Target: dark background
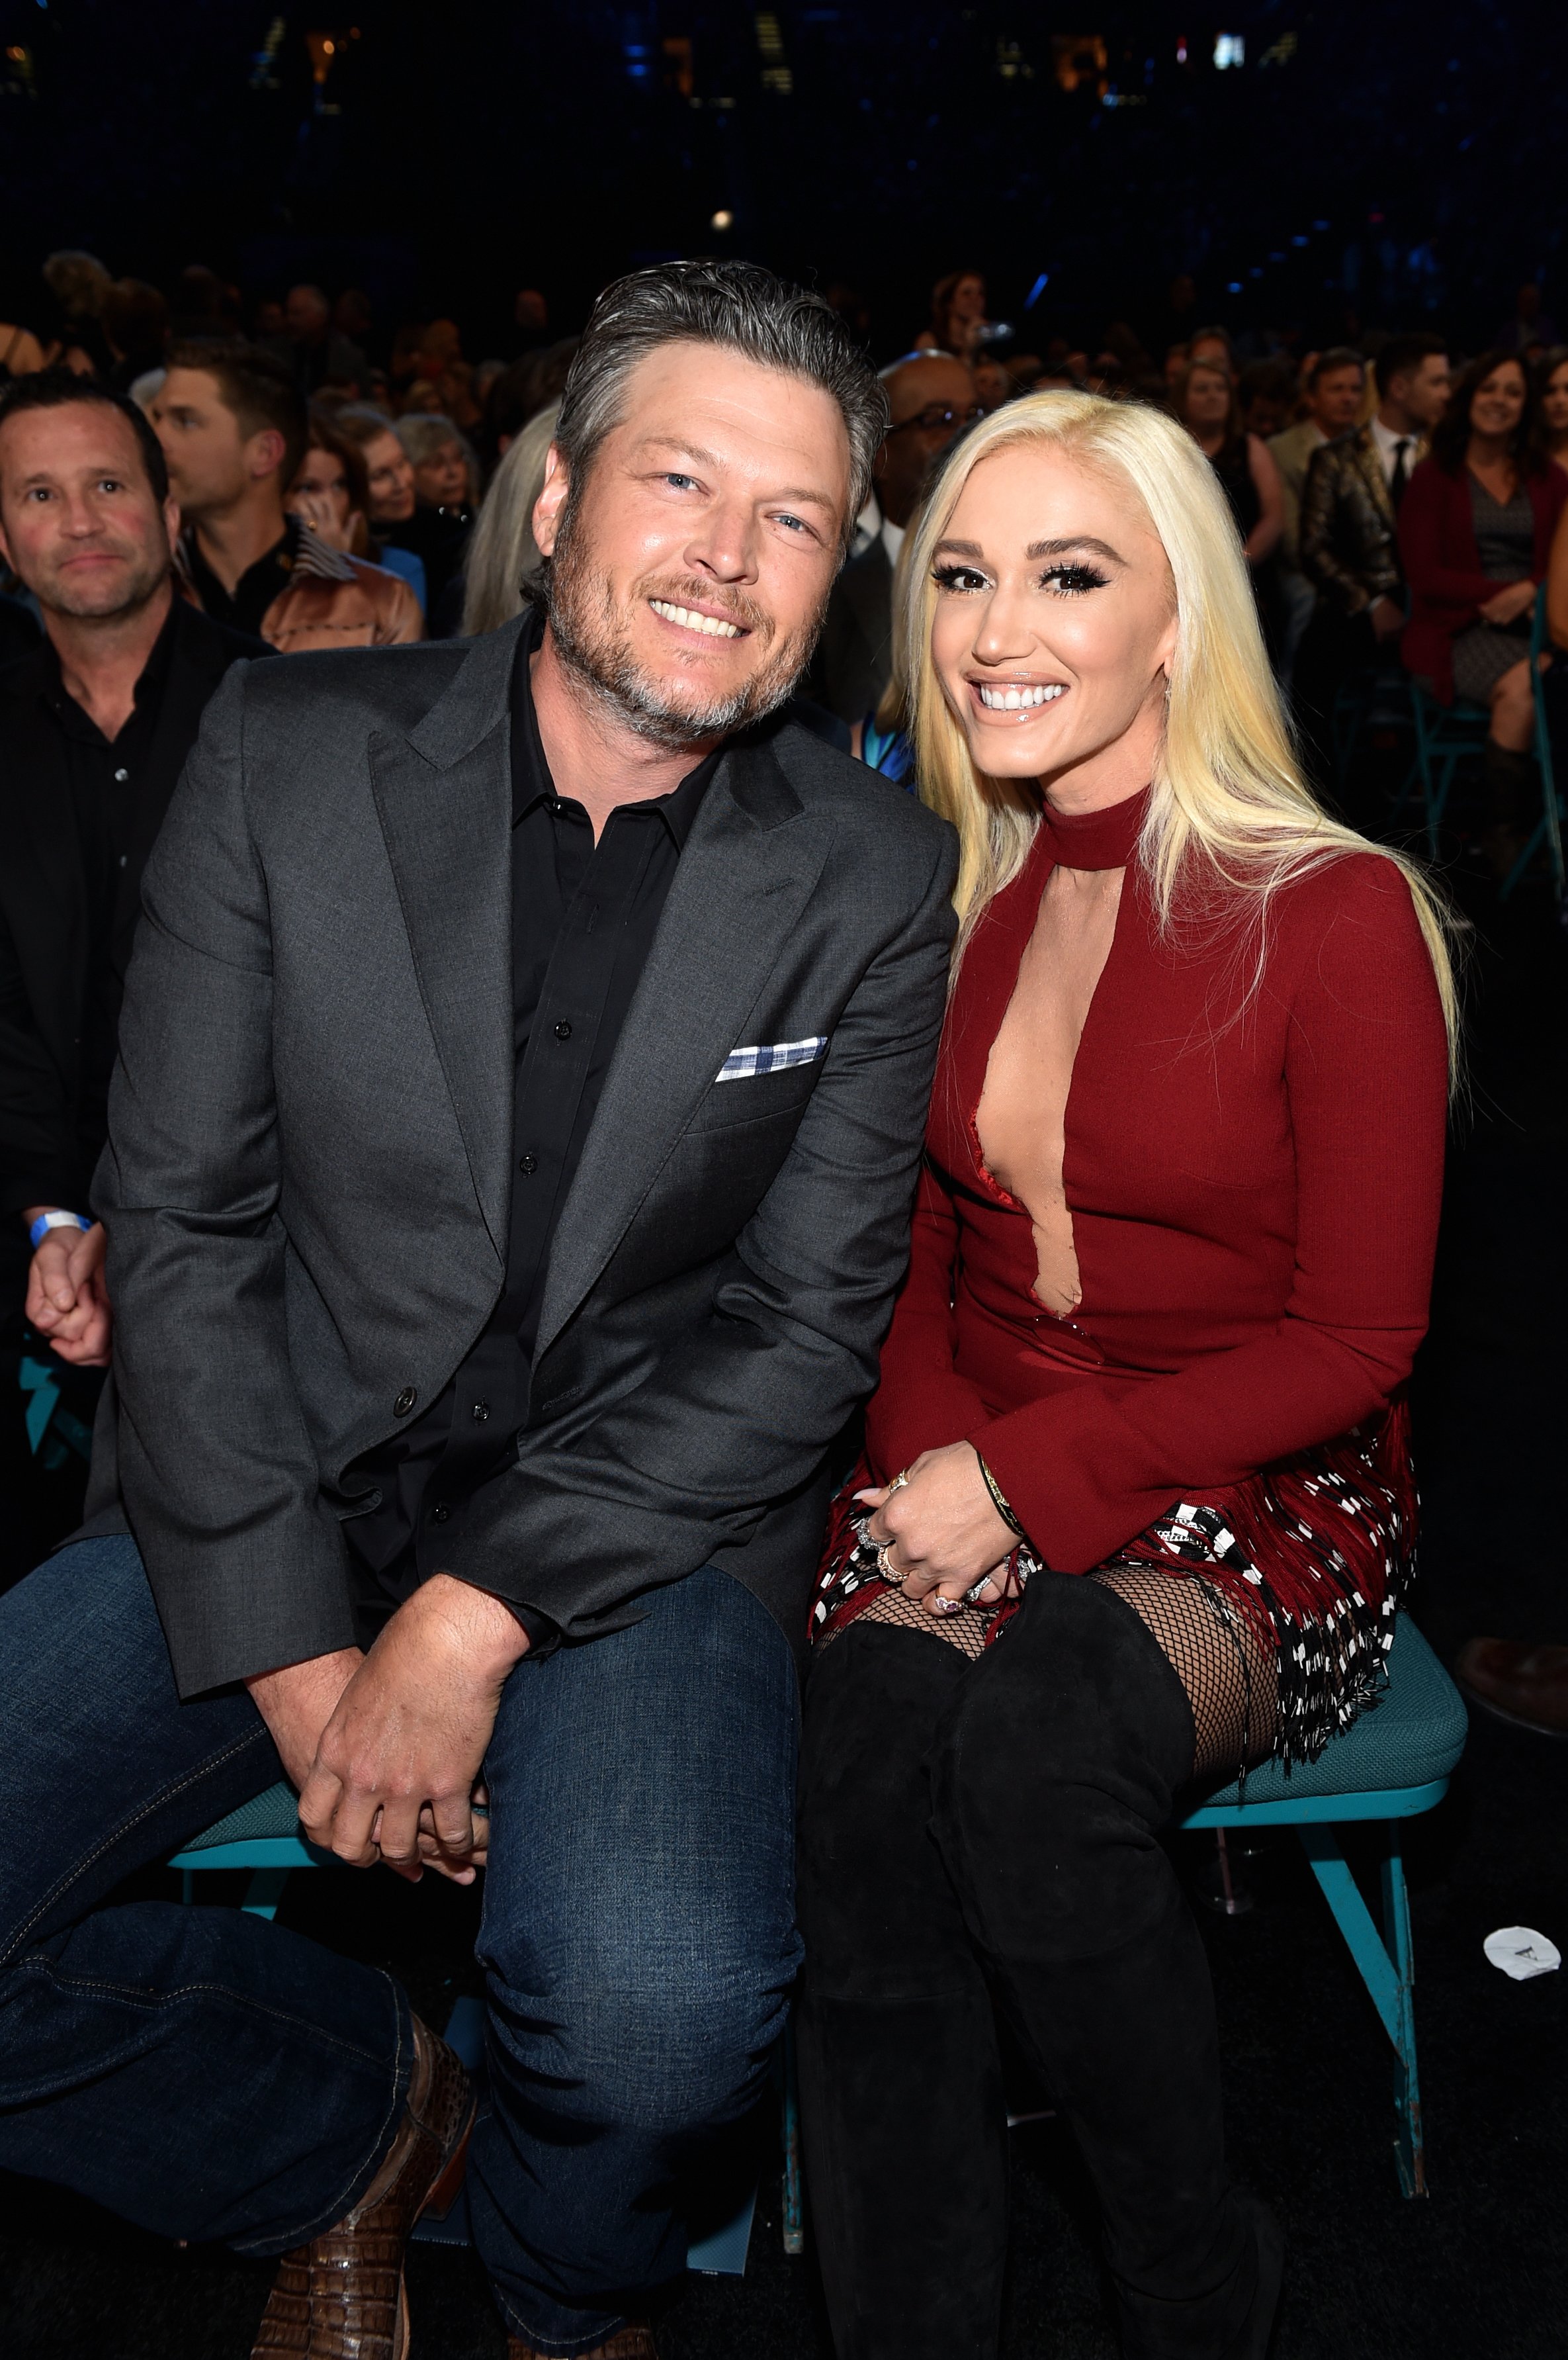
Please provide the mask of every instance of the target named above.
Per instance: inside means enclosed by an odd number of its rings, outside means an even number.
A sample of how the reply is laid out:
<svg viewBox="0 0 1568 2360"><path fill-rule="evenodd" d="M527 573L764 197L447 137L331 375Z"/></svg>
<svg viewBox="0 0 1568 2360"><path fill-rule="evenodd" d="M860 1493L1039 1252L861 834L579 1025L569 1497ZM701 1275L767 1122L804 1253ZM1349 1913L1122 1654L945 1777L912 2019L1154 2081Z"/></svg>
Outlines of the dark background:
<svg viewBox="0 0 1568 2360"><path fill-rule="evenodd" d="M1567 66L1552 9L1504 0L1378 0L1375 7L1231 0L1219 22L1160 6L1045 8L1035 0L862 0L858 5L587 5L585 0L325 0L303 10L280 0L0 0L0 199L7 226L0 314L22 317L44 253L83 245L121 272L168 282L183 264L210 263L256 299L304 276L369 288L382 319L449 311L463 322L470 357L506 351L512 290L539 285L562 327L579 322L595 289L629 264L696 250L744 251L823 287L846 281L864 296L879 358L909 343L939 272L976 264L989 275L993 317L1018 322L1027 349L1127 314L1157 336L1171 275L1197 276L1200 317L1320 339L1346 326L1436 322L1470 349L1491 335L1523 278L1543 278L1548 311L1568 311L1557 186ZM1214 69L1219 30L1242 37L1245 64Z"/></svg>

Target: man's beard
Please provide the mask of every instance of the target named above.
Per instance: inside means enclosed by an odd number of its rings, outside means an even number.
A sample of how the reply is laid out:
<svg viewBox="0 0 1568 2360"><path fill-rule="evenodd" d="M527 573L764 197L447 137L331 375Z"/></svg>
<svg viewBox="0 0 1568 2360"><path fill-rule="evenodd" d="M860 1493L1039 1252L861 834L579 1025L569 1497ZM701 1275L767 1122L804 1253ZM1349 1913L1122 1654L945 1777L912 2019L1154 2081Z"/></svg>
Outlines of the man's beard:
<svg viewBox="0 0 1568 2360"><path fill-rule="evenodd" d="M169 569L168 555L132 553L129 565L105 604L101 591L73 590L57 577L40 585L40 603L52 610L82 622L116 623L146 607L169 578Z"/></svg>
<svg viewBox="0 0 1568 2360"><path fill-rule="evenodd" d="M771 616L742 593L687 577L646 577L632 585L626 606L618 606L609 577L594 571L569 501L545 575L546 606L556 650L572 673L629 729L651 742L674 751L729 736L773 712L789 697L809 660L826 605L799 632L781 638ZM753 635L769 653L751 677L722 697L692 688L678 691L632 653L630 611L655 596L679 606L717 608Z"/></svg>

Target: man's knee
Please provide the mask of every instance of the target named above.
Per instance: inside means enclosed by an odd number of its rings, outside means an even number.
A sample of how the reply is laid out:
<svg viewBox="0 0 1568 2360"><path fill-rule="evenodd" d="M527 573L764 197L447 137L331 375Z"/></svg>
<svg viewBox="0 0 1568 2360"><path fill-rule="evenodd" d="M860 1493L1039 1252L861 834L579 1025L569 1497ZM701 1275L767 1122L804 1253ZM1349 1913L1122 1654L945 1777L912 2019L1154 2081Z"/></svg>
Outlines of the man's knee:
<svg viewBox="0 0 1568 2360"><path fill-rule="evenodd" d="M768 1945L722 1944L661 1952L627 1937L578 1954L544 1977L526 1968L520 1976L492 1960L487 1980L493 2082L499 2105L600 2127L608 2125L666 2136L734 2119L747 2108L766 2071L769 2052L782 2030L799 1957L794 1937Z"/></svg>

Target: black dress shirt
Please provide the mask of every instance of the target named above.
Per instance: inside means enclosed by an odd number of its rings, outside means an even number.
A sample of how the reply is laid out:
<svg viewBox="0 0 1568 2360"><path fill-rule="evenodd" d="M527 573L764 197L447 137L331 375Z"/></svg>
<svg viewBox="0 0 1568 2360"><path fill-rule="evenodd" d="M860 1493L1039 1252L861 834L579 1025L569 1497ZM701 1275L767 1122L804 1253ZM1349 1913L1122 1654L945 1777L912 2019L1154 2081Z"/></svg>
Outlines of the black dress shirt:
<svg viewBox="0 0 1568 2360"><path fill-rule="evenodd" d="M711 754L668 795L613 811L596 845L585 808L556 793L539 738L531 698L529 661L539 641L537 622L520 639L512 688L512 948L515 1069L511 1204L504 1290L487 1326L442 1395L419 1418L354 1466L376 1489L380 1503L346 1522L344 1532L374 1582L375 1596L362 1601L368 1622L386 1618L424 1579L440 1569L456 1522L481 1485L500 1476L526 1413L528 1386L551 1244L626 1015L645 968L681 851L719 757ZM518 1614L536 1646L551 1635L552 1626L523 1609Z"/></svg>
<svg viewBox="0 0 1568 2360"><path fill-rule="evenodd" d="M52 641L40 651L43 669L42 702L60 735L86 899L88 976L82 1048L82 1128L95 1138L106 1135L106 1095L115 1056L117 1028L125 972L139 905L139 878L128 875L129 853L139 826L139 794L145 781L146 764L169 670L176 611L173 605L136 683L133 710L114 738L109 739L67 688Z"/></svg>
<svg viewBox="0 0 1568 2360"><path fill-rule="evenodd" d="M201 555L197 530L191 528L183 537L183 560L203 612L234 631L258 637L266 612L293 580L296 536L295 519L289 519L282 537L242 574L232 594L228 592Z"/></svg>

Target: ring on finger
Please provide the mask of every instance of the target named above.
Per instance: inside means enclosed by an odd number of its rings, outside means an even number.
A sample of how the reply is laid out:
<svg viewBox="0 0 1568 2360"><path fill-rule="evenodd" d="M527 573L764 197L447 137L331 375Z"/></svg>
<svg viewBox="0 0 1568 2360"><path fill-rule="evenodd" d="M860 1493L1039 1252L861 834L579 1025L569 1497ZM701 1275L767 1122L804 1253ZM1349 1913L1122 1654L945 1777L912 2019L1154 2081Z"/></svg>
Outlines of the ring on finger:
<svg viewBox="0 0 1568 2360"><path fill-rule="evenodd" d="M907 1579L907 1573L895 1568L891 1561L891 1550L894 1544L890 1541L877 1546L876 1559L877 1572L885 1579L900 1587Z"/></svg>
<svg viewBox="0 0 1568 2360"><path fill-rule="evenodd" d="M888 1495L898 1489L907 1487L909 1480L909 1471L905 1470L898 1472L887 1487Z"/></svg>
<svg viewBox="0 0 1568 2360"><path fill-rule="evenodd" d="M963 1595L963 1603L969 1604L980 1602L992 1586L992 1576L985 1575Z"/></svg>
<svg viewBox="0 0 1568 2360"><path fill-rule="evenodd" d="M944 1616L951 1616L965 1611L966 1598L952 1598L938 1592L932 1595L930 1603L933 1613Z"/></svg>

